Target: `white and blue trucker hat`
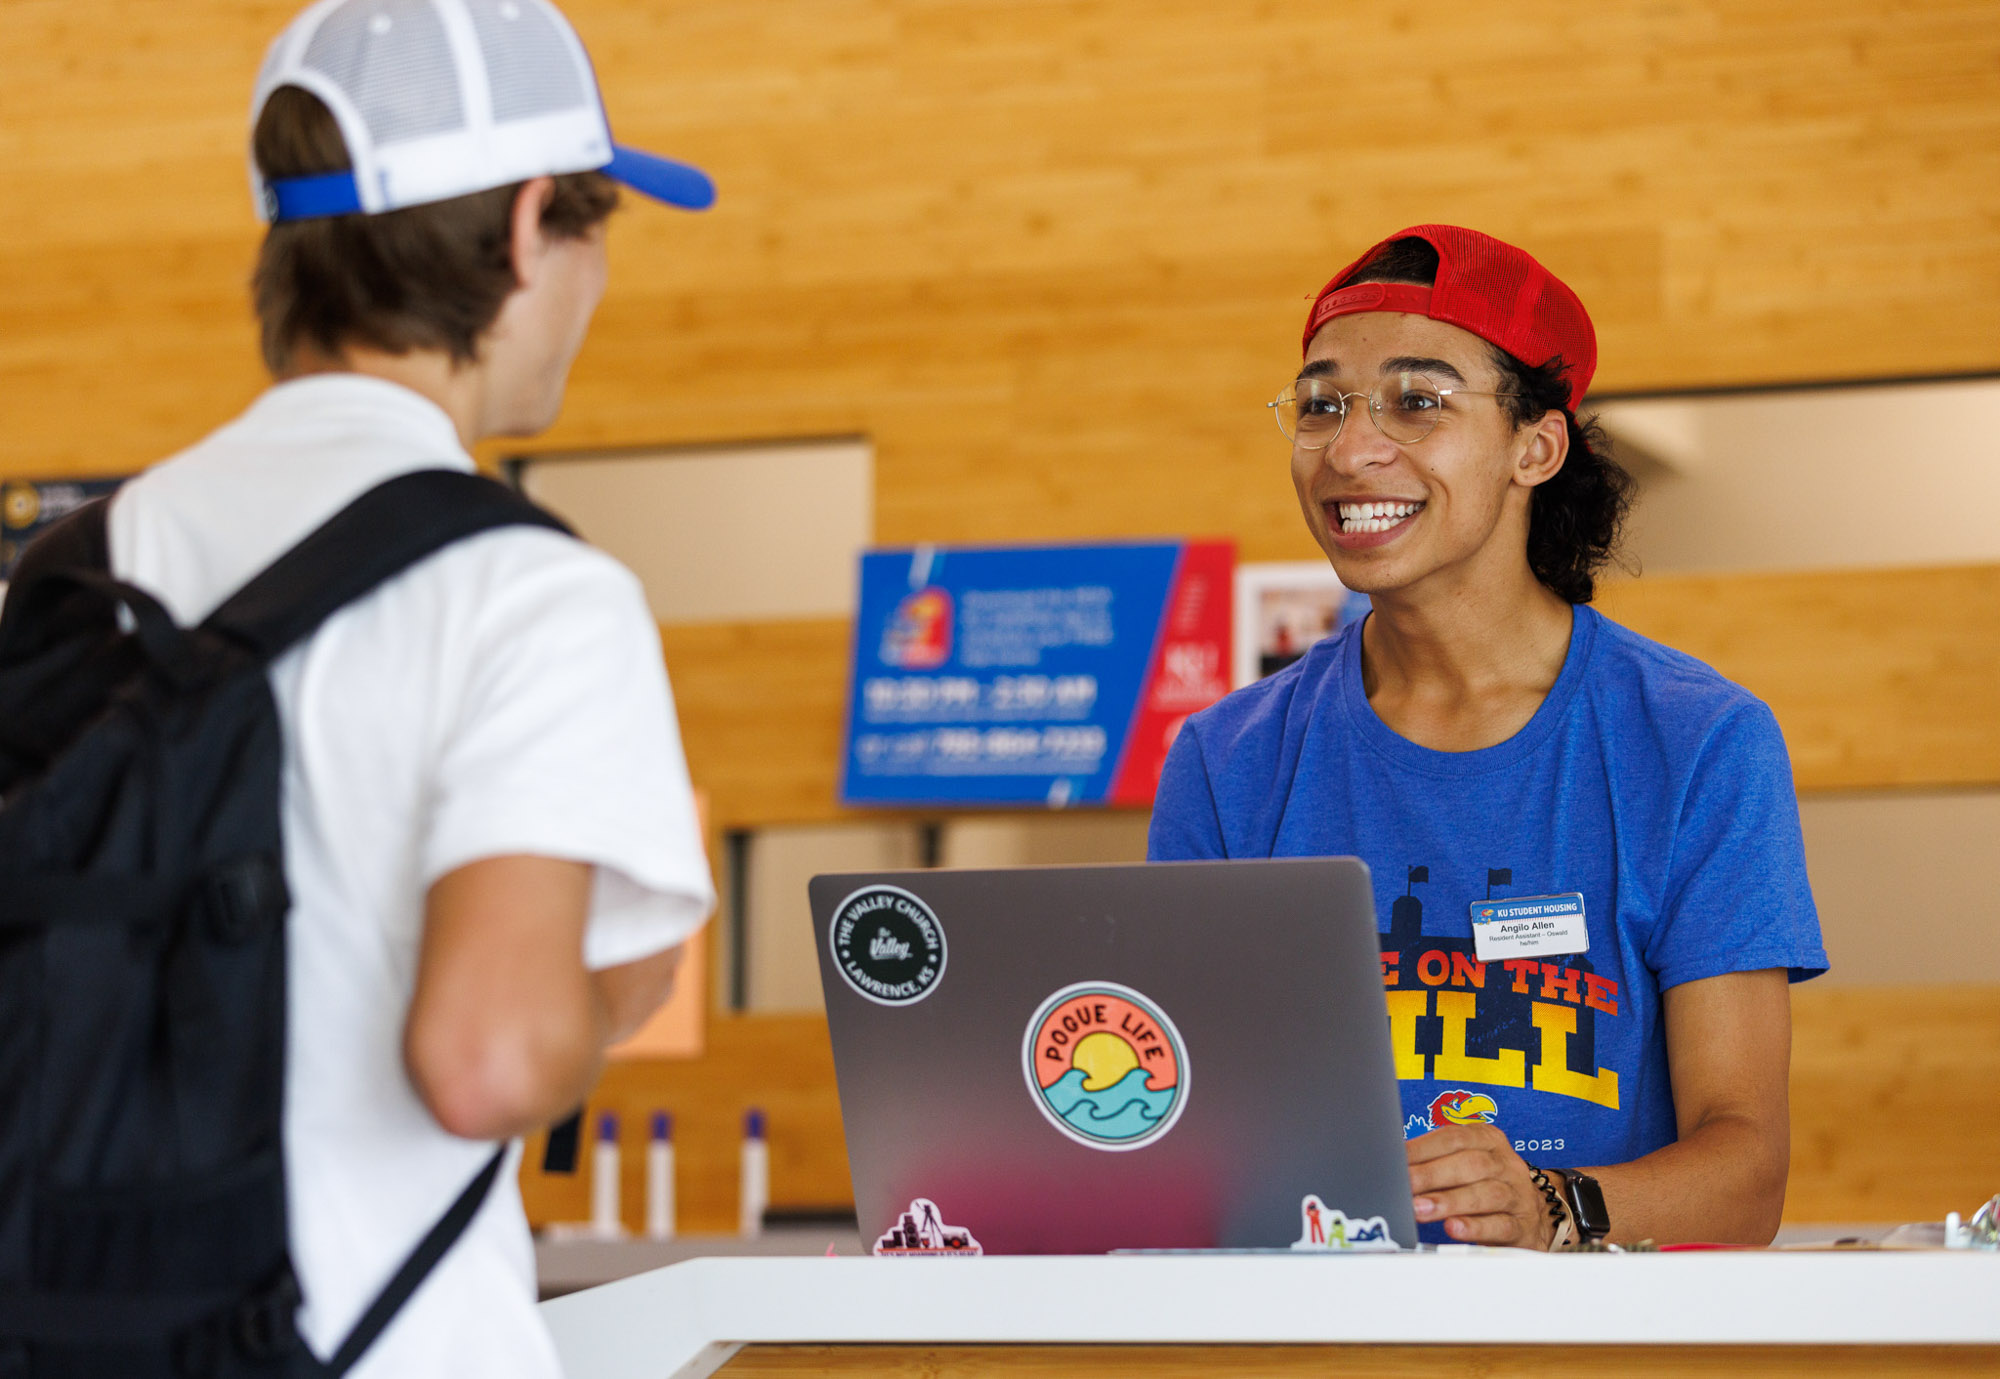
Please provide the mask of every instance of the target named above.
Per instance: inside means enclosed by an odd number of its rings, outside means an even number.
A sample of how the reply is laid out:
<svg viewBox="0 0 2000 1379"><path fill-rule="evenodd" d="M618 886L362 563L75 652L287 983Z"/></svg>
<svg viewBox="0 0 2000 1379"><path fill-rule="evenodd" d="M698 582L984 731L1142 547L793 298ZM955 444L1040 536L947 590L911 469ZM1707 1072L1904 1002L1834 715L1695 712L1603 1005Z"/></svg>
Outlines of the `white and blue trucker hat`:
<svg viewBox="0 0 2000 1379"><path fill-rule="evenodd" d="M714 183L698 168L614 144L590 60L570 23L548 0L320 0L301 13L272 45L257 80L251 111L252 130L273 90L299 86L323 102L339 124L352 164L352 171L266 182L251 159L252 188L260 218L273 223L361 212L373 214L444 200L545 175L598 170L646 196L690 210L706 209L715 199Z"/></svg>

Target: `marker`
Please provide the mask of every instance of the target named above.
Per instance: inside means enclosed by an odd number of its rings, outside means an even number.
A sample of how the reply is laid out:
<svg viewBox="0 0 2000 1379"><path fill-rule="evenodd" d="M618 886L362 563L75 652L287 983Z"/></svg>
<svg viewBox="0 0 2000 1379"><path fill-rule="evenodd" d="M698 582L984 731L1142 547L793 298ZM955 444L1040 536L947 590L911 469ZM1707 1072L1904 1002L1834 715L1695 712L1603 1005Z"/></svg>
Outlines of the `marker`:
<svg viewBox="0 0 2000 1379"><path fill-rule="evenodd" d="M674 1237L676 1210L674 1174L674 1149L672 1141L672 1116L663 1111L655 1111L651 1119L647 1161L646 1234L652 1240L668 1240Z"/></svg>
<svg viewBox="0 0 2000 1379"><path fill-rule="evenodd" d="M619 1127L617 1114L605 1111L599 1118L597 1139L593 1147L592 1172L592 1234L616 1239L623 1234L620 1209L620 1158L618 1140Z"/></svg>
<svg viewBox="0 0 2000 1379"><path fill-rule="evenodd" d="M765 1118L762 1110L752 1109L745 1114L743 1140L741 1148L739 1234L747 1239L762 1234L764 1213L769 1201L769 1172L768 1149L765 1136Z"/></svg>

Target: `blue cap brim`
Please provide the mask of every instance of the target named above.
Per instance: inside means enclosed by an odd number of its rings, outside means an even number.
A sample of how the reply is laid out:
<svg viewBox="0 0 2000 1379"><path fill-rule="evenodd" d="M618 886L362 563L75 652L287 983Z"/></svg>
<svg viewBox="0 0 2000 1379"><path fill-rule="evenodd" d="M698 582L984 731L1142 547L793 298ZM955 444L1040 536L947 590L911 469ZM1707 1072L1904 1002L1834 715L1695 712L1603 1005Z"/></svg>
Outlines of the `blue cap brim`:
<svg viewBox="0 0 2000 1379"><path fill-rule="evenodd" d="M620 183L656 200L689 210L705 210L714 203L716 196L714 184L706 174L693 166L669 160L621 145L615 145L612 160L600 170Z"/></svg>

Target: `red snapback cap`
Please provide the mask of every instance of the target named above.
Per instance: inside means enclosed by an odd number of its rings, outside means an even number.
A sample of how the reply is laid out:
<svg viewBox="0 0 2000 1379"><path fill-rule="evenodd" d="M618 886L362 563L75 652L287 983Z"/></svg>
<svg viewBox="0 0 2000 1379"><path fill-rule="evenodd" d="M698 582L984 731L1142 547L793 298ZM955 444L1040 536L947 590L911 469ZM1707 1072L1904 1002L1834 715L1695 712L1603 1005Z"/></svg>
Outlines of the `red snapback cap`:
<svg viewBox="0 0 2000 1379"><path fill-rule="evenodd" d="M1527 253L1483 233L1455 226L1421 225L1399 231L1370 248L1330 280L1314 300L1302 339L1302 354L1323 324L1336 317L1371 310L1422 315L1465 329L1535 368L1561 357L1570 388L1569 409L1575 412L1594 374L1598 355L1593 324L1576 294ZM1394 240L1420 238L1438 251L1439 267L1434 285L1368 282L1347 285L1369 259Z"/></svg>

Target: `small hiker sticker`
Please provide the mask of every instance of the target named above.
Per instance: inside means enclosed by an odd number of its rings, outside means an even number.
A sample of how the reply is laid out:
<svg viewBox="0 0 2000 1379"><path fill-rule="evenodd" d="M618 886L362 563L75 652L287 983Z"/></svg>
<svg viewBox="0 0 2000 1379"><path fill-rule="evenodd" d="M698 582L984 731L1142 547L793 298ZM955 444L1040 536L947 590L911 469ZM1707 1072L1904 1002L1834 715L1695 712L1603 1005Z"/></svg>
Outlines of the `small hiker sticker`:
<svg viewBox="0 0 2000 1379"><path fill-rule="evenodd" d="M1112 1151L1133 1150L1153 1142L1171 1130L1185 1106L1189 1083L1188 1057L1180 1034L1159 1006L1140 992L1115 982L1082 982L1058 990L1044 1001L1026 1026L1022 1057L1028 1089L1047 1121L1068 1138L1093 1148Z"/></svg>
<svg viewBox="0 0 2000 1379"><path fill-rule="evenodd" d="M1290 1247L1296 1251L1350 1252L1355 1251L1395 1251L1400 1248L1390 1235L1385 1218L1379 1215L1361 1220L1352 1219L1338 1209L1328 1207L1314 1193L1303 1198L1301 1209L1302 1226L1300 1239Z"/></svg>
<svg viewBox="0 0 2000 1379"><path fill-rule="evenodd" d="M944 932L934 912L920 897L898 887L877 884L855 892L836 906L829 931L830 954L846 982L861 996L881 1005L900 1006L922 1001L936 988L944 973L947 953Z"/></svg>
<svg viewBox="0 0 2000 1379"><path fill-rule="evenodd" d="M930 1256L969 1257L983 1255L983 1248L967 1228L944 1223L936 1205L927 1198L916 1198L891 1228L875 1241L871 1253L883 1257L926 1257Z"/></svg>

